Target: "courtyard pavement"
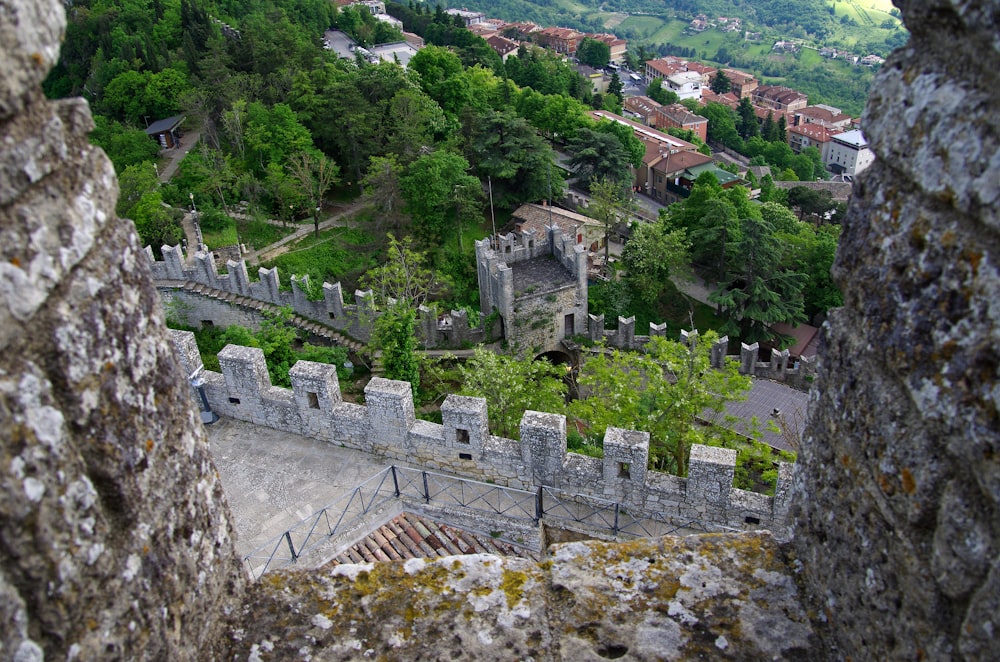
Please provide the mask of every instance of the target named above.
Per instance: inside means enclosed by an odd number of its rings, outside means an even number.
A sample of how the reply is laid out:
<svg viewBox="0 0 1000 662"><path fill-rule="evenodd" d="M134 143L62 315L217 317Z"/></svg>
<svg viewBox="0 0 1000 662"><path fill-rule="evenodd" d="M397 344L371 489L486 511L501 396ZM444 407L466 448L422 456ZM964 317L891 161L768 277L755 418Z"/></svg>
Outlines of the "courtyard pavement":
<svg viewBox="0 0 1000 662"><path fill-rule="evenodd" d="M236 545L238 553L243 557L261 545L279 536L286 530L334 501L391 464L402 466L406 464L356 450L227 418L222 418L206 428L215 464L221 478L238 534Z"/></svg>

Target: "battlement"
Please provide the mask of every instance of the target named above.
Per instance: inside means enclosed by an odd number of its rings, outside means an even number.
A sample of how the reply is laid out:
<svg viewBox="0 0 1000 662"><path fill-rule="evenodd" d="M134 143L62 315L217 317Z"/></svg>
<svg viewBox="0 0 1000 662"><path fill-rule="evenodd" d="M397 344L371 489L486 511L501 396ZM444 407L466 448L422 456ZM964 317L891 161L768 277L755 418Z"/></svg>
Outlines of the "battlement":
<svg viewBox="0 0 1000 662"><path fill-rule="evenodd" d="M355 290L352 304L345 304L342 283L322 283L323 299L311 300L308 294L310 289L308 276L291 276L291 291L281 289L278 268L258 268L256 281L251 281L245 260L227 260L226 273L220 273L211 252L197 251L193 257L193 266L187 266L181 246L162 246L163 260L156 260L150 247L145 248L156 285L162 290L172 292L166 298L181 298L184 302L186 321L192 326L199 326L202 320L214 320L221 316L216 305L199 299L200 291L177 294L186 285L195 284L241 297L232 303L251 309L248 314L255 315L253 302L264 302L280 307L290 307L298 316L340 331L362 342L370 341L375 320L378 316L371 291ZM421 306L418 332L425 348L457 347L486 341L488 333L481 323L478 327L470 327L467 312L451 310L451 314L440 318L434 309Z"/></svg>
<svg viewBox="0 0 1000 662"><path fill-rule="evenodd" d="M609 428L605 436L603 460L567 451L565 415L526 411L520 426L521 442L489 434L487 404L483 398L449 395L441 406L442 424L416 420L412 392L409 383L374 377L365 388L365 406L343 402L335 366L299 361L290 371L292 389L271 386L261 349L229 345L218 354L222 374L201 369L202 386L212 411L225 416L420 465L510 487L531 490L543 485L582 495L619 502L636 512L669 517L679 524L693 521L730 528L784 530L792 465L781 464L775 497L733 488L736 451L698 446L692 448L688 478L648 471L649 433ZM193 333L174 330L171 334L186 374L193 374L201 365ZM200 404L200 397L192 388L192 397Z"/></svg>

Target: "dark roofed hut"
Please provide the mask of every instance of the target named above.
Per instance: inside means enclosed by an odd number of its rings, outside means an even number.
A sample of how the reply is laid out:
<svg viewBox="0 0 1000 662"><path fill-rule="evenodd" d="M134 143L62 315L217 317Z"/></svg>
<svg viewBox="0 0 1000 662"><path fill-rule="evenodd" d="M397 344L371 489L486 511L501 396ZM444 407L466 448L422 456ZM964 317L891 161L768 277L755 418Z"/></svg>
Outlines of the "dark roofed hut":
<svg viewBox="0 0 1000 662"><path fill-rule="evenodd" d="M182 115L179 115L156 121L147 127L146 133L160 144L162 149L170 149L179 146L181 135L179 128L186 117Z"/></svg>

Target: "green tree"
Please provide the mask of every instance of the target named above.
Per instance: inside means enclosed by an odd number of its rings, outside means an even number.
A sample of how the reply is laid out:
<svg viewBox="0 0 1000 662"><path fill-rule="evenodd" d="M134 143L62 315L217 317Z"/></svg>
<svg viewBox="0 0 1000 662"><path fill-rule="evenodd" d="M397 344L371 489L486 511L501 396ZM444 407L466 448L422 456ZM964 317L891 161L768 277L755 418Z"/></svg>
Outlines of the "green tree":
<svg viewBox="0 0 1000 662"><path fill-rule="evenodd" d="M722 369L711 368L710 348L719 337L713 332L709 332L688 345L654 336L643 353L612 350L591 355L580 369L579 384L586 397L569 403L570 414L586 423L592 436L603 436L608 426L650 432L650 468L686 475L690 448L693 443L703 443L720 432L718 428L703 426L699 421L706 418L720 420L726 403L743 399L750 386L750 378L739 375L737 365L727 361Z"/></svg>
<svg viewBox="0 0 1000 662"><path fill-rule="evenodd" d="M739 116L739 134L745 140L758 136L760 132L760 125L757 119L753 105L748 97L743 97L740 101L737 111Z"/></svg>
<svg viewBox="0 0 1000 662"><path fill-rule="evenodd" d="M679 102L679 96L671 90L663 88L661 78L654 78L652 82L647 86L646 96L663 105L670 105Z"/></svg>
<svg viewBox="0 0 1000 662"><path fill-rule="evenodd" d="M629 215L635 204L633 199L621 182L603 177L592 180L590 191L590 199L586 211L587 215L599 221L604 229L605 259L605 265L609 264L610 234L617 225L628 223Z"/></svg>
<svg viewBox="0 0 1000 662"><path fill-rule="evenodd" d="M619 105L623 102L623 93L624 85L619 76L618 71L611 72L612 73L608 88L608 95L616 98Z"/></svg>
<svg viewBox="0 0 1000 662"><path fill-rule="evenodd" d="M585 36L580 42L577 48L576 55L577 59L582 63L595 68L600 69L608 65L610 61L610 48L608 44Z"/></svg>
<svg viewBox="0 0 1000 662"><path fill-rule="evenodd" d="M625 244L622 260L626 273L625 279L632 291L644 302L651 305L657 300L669 278L685 268L689 263L689 245L683 229L676 229L668 232L662 223L639 223L634 225L631 237Z"/></svg>
<svg viewBox="0 0 1000 662"><path fill-rule="evenodd" d="M563 379L565 372L560 366L555 366L546 360L521 359L498 354L481 348L476 350L474 356L460 367L462 379L461 394L486 398L490 428L493 434L512 439L519 439L519 426L525 410L557 412L562 411L567 386Z"/></svg>
<svg viewBox="0 0 1000 662"><path fill-rule="evenodd" d="M375 217L378 229L381 229L383 219L387 220L392 227L398 230L399 222L404 204L400 182L402 168L399 164L396 155L390 153L383 157L372 157L366 174L362 181L363 189L379 213Z"/></svg>
<svg viewBox="0 0 1000 662"><path fill-rule="evenodd" d="M95 128L90 135L91 141L103 149L114 164L117 173L122 173L127 166L156 161L160 149L159 144L153 140L142 130L129 128L116 121L100 115L94 115Z"/></svg>
<svg viewBox="0 0 1000 662"><path fill-rule="evenodd" d="M441 149L419 157L411 164L400 178L400 186L406 203L405 210L412 215L416 235L428 243L440 243L447 235L449 218L456 202L456 190L468 196L477 195L481 190L479 180L467 174L469 163L461 156Z"/></svg>
<svg viewBox="0 0 1000 662"><path fill-rule="evenodd" d="M731 81L725 71L719 69L709 85L712 92L719 95L727 93L731 90Z"/></svg>
<svg viewBox="0 0 1000 662"><path fill-rule="evenodd" d="M522 203L548 198L550 189L555 200L561 198L564 186L561 170L555 167L555 153L546 141L542 139L528 122L508 111L490 112L483 117L475 116L475 124L468 129L471 135L466 151L480 180L491 178L495 204L502 209L514 209Z"/></svg>
<svg viewBox="0 0 1000 662"><path fill-rule="evenodd" d="M435 272L427 267L425 254L414 249L412 236L398 240L389 233L386 260L382 265L366 272L361 279L362 287L369 288L374 292L376 304L380 306L388 306L394 301L415 309L425 304L433 291L439 287Z"/></svg>
<svg viewBox="0 0 1000 662"><path fill-rule="evenodd" d="M577 179L588 189L597 181L602 179L611 181L623 187L630 178L630 156L617 136L612 133L606 133L581 127L567 145L572 155L570 167L575 170Z"/></svg>
<svg viewBox="0 0 1000 662"><path fill-rule="evenodd" d="M339 180L339 168L334 162L318 152L303 151L293 156L289 161L289 168L301 187L313 211L315 236L319 238L319 218L325 193Z"/></svg>
<svg viewBox="0 0 1000 662"><path fill-rule="evenodd" d="M734 110L722 104L711 102L697 109L697 113L707 118L709 122L707 131L709 140L718 142L737 151L743 151L743 142L738 132L737 123L739 117Z"/></svg>
<svg viewBox="0 0 1000 662"><path fill-rule="evenodd" d="M805 282L805 275L784 268L781 262L782 254L773 226L761 218L751 216L740 220L741 236L736 249L741 259L731 264L725 284L710 295L710 300L719 305L726 317L726 322L720 330L747 343L769 341L775 336L769 327L778 322L794 325L805 321L802 293Z"/></svg>
<svg viewBox="0 0 1000 662"><path fill-rule="evenodd" d="M406 303L401 302L387 307L375 321L371 344L372 349L381 353L381 362L384 374L387 379L402 380L410 383L412 391L415 395L420 383L419 361L415 352L416 346L415 330L416 324L416 309Z"/></svg>

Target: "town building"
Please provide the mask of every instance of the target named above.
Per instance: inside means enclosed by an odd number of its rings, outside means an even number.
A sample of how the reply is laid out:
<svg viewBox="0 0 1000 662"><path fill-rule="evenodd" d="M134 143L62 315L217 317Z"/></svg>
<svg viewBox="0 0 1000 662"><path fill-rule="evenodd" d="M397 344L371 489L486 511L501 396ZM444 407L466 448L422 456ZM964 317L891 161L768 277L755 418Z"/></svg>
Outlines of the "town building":
<svg viewBox="0 0 1000 662"><path fill-rule="evenodd" d="M609 46L610 56L611 63L620 63L624 61L625 54L627 50L627 41L612 34L604 33L592 33L585 36L603 43Z"/></svg>
<svg viewBox="0 0 1000 662"><path fill-rule="evenodd" d="M830 147L834 135L841 131L816 124L801 124L797 126L787 126L786 133L788 143L794 152L798 154L804 149L810 147L816 147L820 152L824 163L826 163L830 153Z"/></svg>
<svg viewBox="0 0 1000 662"><path fill-rule="evenodd" d="M708 119L689 111L684 105L678 103L660 107L654 113L655 118L653 126L660 129L678 128L692 131L702 142L707 141L707 133Z"/></svg>
<svg viewBox="0 0 1000 662"><path fill-rule="evenodd" d="M578 64L573 68L588 82L592 94L606 94L610 83L610 77L606 75L604 71L596 69L587 65Z"/></svg>
<svg viewBox="0 0 1000 662"><path fill-rule="evenodd" d="M690 99L700 100L702 95L702 77L700 73L688 71L680 71L669 76L663 79L664 87L674 92L681 100Z"/></svg>
<svg viewBox="0 0 1000 662"><path fill-rule="evenodd" d="M512 54L516 54L519 48L519 44L499 34L493 34L485 39L490 46L501 58L505 62Z"/></svg>
<svg viewBox="0 0 1000 662"><path fill-rule="evenodd" d="M831 129L844 131L848 130L853 121L852 116L842 113L839 108L821 104L804 108L794 111L793 125L816 124Z"/></svg>
<svg viewBox="0 0 1000 662"><path fill-rule="evenodd" d="M623 113L627 116L637 119L641 123L647 126L655 126L656 120L656 112L664 107L660 103L646 96L629 96L624 99L623 106Z"/></svg>
<svg viewBox="0 0 1000 662"><path fill-rule="evenodd" d="M760 85L753 91L751 97L753 102L759 106L782 112L789 112L805 108L808 104L808 99L806 95L788 87L769 85Z"/></svg>
<svg viewBox="0 0 1000 662"><path fill-rule="evenodd" d="M758 81L753 75L734 69L722 69L730 83L730 91L739 99L746 97L751 96L758 87Z"/></svg>
<svg viewBox="0 0 1000 662"><path fill-rule="evenodd" d="M186 118L182 115L177 115L154 122L147 127L146 134L158 142L163 149L170 149L179 146L181 135L180 126Z"/></svg>
<svg viewBox="0 0 1000 662"><path fill-rule="evenodd" d="M874 162L874 154L870 148L867 140L860 130L853 130L833 136L826 162L828 169L837 174L854 176L867 168Z"/></svg>
<svg viewBox="0 0 1000 662"><path fill-rule="evenodd" d="M645 64L645 74L647 81L652 81L657 78L664 79L680 71L685 71L683 65L683 61L675 58L660 58L662 59L647 60Z"/></svg>
<svg viewBox="0 0 1000 662"><path fill-rule="evenodd" d="M446 9L445 13L452 16L457 16L462 19L466 27L487 21L484 13L472 11L465 9Z"/></svg>
<svg viewBox="0 0 1000 662"><path fill-rule="evenodd" d="M569 55L574 55L581 40L584 38L585 34L571 28L551 27L540 30L532 35L539 45L550 49L558 53Z"/></svg>

